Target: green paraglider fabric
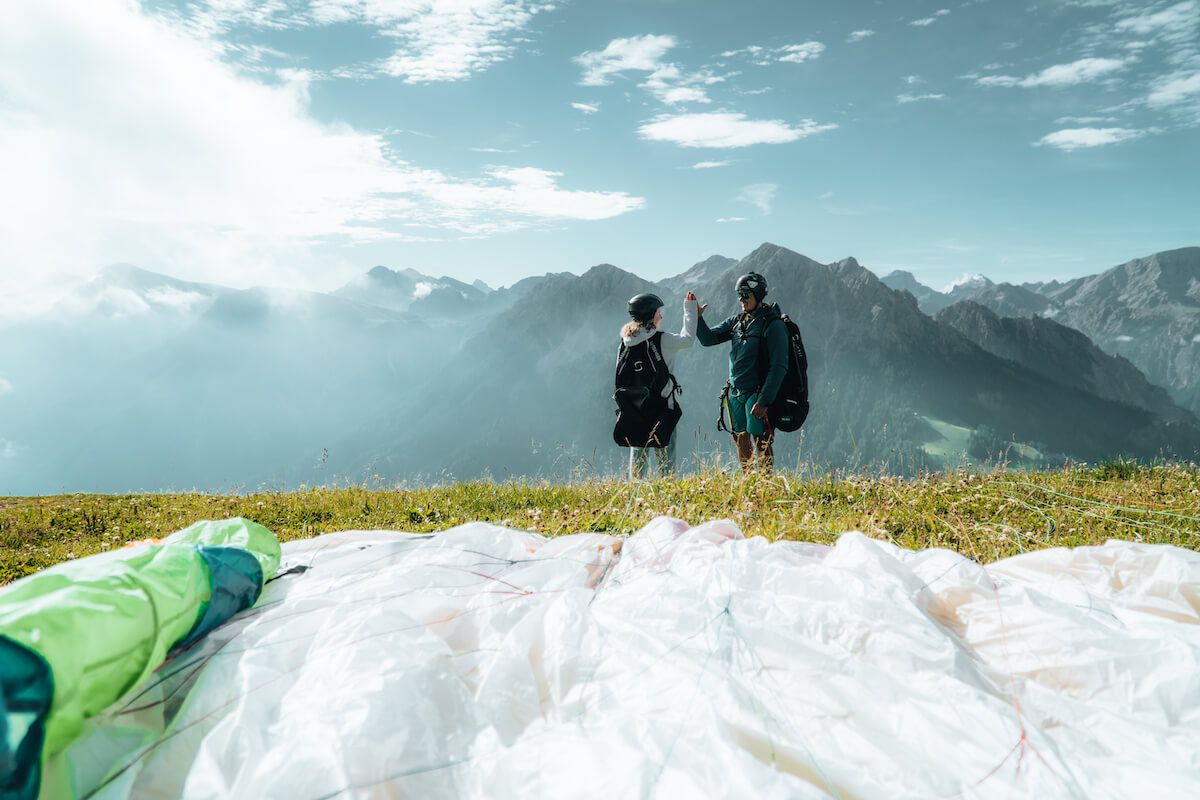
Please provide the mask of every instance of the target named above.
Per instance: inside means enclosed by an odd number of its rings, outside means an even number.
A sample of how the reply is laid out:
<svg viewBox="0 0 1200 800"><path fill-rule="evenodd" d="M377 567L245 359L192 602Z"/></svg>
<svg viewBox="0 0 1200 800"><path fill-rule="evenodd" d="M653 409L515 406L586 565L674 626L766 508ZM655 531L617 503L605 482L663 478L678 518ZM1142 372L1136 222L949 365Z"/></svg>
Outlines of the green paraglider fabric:
<svg viewBox="0 0 1200 800"><path fill-rule="evenodd" d="M158 543L140 545L58 565L0 590L0 635L6 647L0 653L0 686L6 711L6 737L0 743L0 788L32 774L32 794L18 792L10 797L36 797L38 763L66 747L80 731L85 720L103 710L159 667L172 647L195 640L256 601L266 580L275 574L281 553L277 538L264 527L241 517L226 520L198 522ZM19 686L30 655L48 665L52 702L22 731L13 726L26 723L11 710L22 695L9 693L9 686ZM28 743L44 734L44 741L36 749Z"/></svg>
<svg viewBox="0 0 1200 800"><path fill-rule="evenodd" d="M202 615L185 638L176 644L179 649L189 646L242 610L253 605L261 593L264 583L263 568L251 552L235 547L212 547L200 546L198 550L208 569L212 587L212 592Z"/></svg>
<svg viewBox="0 0 1200 800"><path fill-rule="evenodd" d="M53 678L49 665L34 651L4 636L0 636L0 749L0 797L4 800L37 796L41 750L45 734L45 724L53 694Z"/></svg>

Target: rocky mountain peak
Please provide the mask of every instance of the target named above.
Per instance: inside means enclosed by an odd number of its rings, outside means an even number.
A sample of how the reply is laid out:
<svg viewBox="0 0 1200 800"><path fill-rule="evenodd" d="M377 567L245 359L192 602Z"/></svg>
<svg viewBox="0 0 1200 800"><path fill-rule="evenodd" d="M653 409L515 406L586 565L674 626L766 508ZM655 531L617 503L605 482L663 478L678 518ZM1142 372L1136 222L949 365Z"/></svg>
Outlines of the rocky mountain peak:
<svg viewBox="0 0 1200 800"><path fill-rule="evenodd" d="M945 287L942 293L949 294L953 294L957 292L977 290L993 286L994 284L990 279L983 275L978 273L974 274L965 274Z"/></svg>
<svg viewBox="0 0 1200 800"><path fill-rule="evenodd" d="M693 265L682 273L662 280L661 283L673 291L691 290L703 283L710 281L736 266L737 260L720 255L713 255Z"/></svg>

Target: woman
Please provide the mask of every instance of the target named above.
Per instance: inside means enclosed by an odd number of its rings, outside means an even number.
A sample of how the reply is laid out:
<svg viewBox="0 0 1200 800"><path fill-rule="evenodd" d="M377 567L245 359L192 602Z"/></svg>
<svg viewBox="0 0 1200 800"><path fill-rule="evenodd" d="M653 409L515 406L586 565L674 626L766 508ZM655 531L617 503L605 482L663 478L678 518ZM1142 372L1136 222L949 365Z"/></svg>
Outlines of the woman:
<svg viewBox="0 0 1200 800"><path fill-rule="evenodd" d="M627 305L631 320L620 331L624 347L630 348L652 339L658 333L663 317L661 310L665 303L656 295L647 293L632 297ZM693 292L687 292L684 302L684 325L679 335L662 331L660 348L662 357L670 370L673 355L691 346L695 339L698 314L698 305ZM655 448L657 461L660 474L665 475L673 471L675 464L675 438L673 433L666 447ZM649 448L631 447L630 452L629 475L634 479L644 477L647 465ZM676 404L673 379L662 390L669 409L674 409Z"/></svg>

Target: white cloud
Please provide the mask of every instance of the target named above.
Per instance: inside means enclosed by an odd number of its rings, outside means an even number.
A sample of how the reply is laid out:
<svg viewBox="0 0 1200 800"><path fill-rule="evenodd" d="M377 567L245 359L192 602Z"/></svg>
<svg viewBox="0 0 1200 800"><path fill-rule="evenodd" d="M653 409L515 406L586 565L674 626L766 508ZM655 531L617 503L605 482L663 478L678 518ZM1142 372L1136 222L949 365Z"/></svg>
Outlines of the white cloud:
<svg viewBox="0 0 1200 800"><path fill-rule="evenodd" d="M152 304L180 311L188 311L209 299L205 295L198 292L182 290L172 286L161 286L147 290L144 294L145 299Z"/></svg>
<svg viewBox="0 0 1200 800"><path fill-rule="evenodd" d="M323 268L310 253L313 242L343 244L409 237L420 227L480 234L526 227L548 220L605 218L641 207L644 200L618 192L573 191L557 187L557 173L537 169L494 171L474 179L455 178L405 162L391 149L386 136L316 121L309 111L307 83L264 84L222 61L219 49L167 20L148 16L126 0L94 0L83 15L73 0L0 3L0 173L0 241L5 242L0 279L30 271L89 270L100 264L122 261L170 265L171 271L243 285L264 279L305 281L307 273Z"/></svg>
<svg viewBox="0 0 1200 800"><path fill-rule="evenodd" d="M22 448L15 443L5 439L0 439L0 459L8 459L15 458L21 452Z"/></svg>
<svg viewBox="0 0 1200 800"><path fill-rule="evenodd" d="M716 112L660 116L638 128L639 135L646 140L672 142L685 147L735 148L759 144L786 143L837 128L835 124L820 124L807 119L794 126L782 120L757 120L748 118L743 113L722 111Z"/></svg>
<svg viewBox="0 0 1200 800"><path fill-rule="evenodd" d="M814 41L784 46L778 52L777 60L786 63L799 63L819 57L825 51L825 44Z"/></svg>
<svg viewBox="0 0 1200 800"><path fill-rule="evenodd" d="M556 180L562 174L533 167L498 167L487 171L490 181L453 181L433 172L429 181L419 187L419 193L435 205L434 220L446 213L464 218L463 231L474 233L492 233L528 227L531 220L597 220L609 218L644 207L644 199L617 192L569 191L559 188Z"/></svg>
<svg viewBox="0 0 1200 800"><path fill-rule="evenodd" d="M720 161L701 161L692 165L691 169L709 169L729 166L732 162L728 160L724 160Z"/></svg>
<svg viewBox="0 0 1200 800"><path fill-rule="evenodd" d="M760 54L766 52L766 48L756 45L752 45L745 48L734 50L721 51L720 56L723 58L730 58L742 55L758 56Z"/></svg>
<svg viewBox="0 0 1200 800"><path fill-rule="evenodd" d="M1145 131L1123 128L1076 128L1060 130L1047 135L1035 144L1055 147L1061 150L1069 152L1079 149L1096 147L1135 139L1145 134Z"/></svg>
<svg viewBox="0 0 1200 800"><path fill-rule="evenodd" d="M987 278L981 274L975 273L964 273L958 278L952 281L941 290L944 293L948 293L953 292L956 288L964 286L986 286L989 282Z"/></svg>
<svg viewBox="0 0 1200 800"><path fill-rule="evenodd" d="M801 43L770 48L754 45L742 49L725 51L720 54L722 58L744 57L749 58L754 65L761 66L768 66L775 63L801 63L819 57L826 49L823 43L815 41L810 41Z"/></svg>
<svg viewBox="0 0 1200 800"><path fill-rule="evenodd" d="M924 101L940 100L945 98L945 94L936 93L932 93L916 95L907 93L897 95L896 99L899 104L907 104Z"/></svg>
<svg viewBox="0 0 1200 800"><path fill-rule="evenodd" d="M383 63L386 74L403 78L408 83L460 80L510 57L514 49L508 38L525 28L537 13L554 8L552 4L522 0L479 0L384 2L377 0L362 0L359 5L376 25L384 28L387 35L399 39L404 45Z"/></svg>
<svg viewBox="0 0 1200 800"><path fill-rule="evenodd" d="M590 104L578 102L570 102L571 107L584 113L589 115L595 113L599 110L599 104Z"/></svg>
<svg viewBox="0 0 1200 800"><path fill-rule="evenodd" d="M818 196L817 200L825 200L832 199L835 195L835 193L831 191L827 191Z"/></svg>
<svg viewBox="0 0 1200 800"><path fill-rule="evenodd" d="M89 287L90 291L68 294L60 297L54 307L54 313L69 317L96 314L116 319L144 316L153 313L153 307L147 300L144 292L130 287L117 285L104 285L97 289Z"/></svg>
<svg viewBox="0 0 1200 800"><path fill-rule="evenodd" d="M951 11L948 9L941 9L928 17L914 20L909 23L911 26L926 27L933 24L939 18L948 15Z"/></svg>
<svg viewBox="0 0 1200 800"><path fill-rule="evenodd" d="M847 37L846 42L849 43L858 43L876 34L873 30L865 29L852 31Z"/></svg>
<svg viewBox="0 0 1200 800"><path fill-rule="evenodd" d="M575 57L574 61L585 69L581 84L589 86L602 86L610 84L612 76L628 71L652 72L659 68L662 57L677 44L675 37L667 35L646 35L612 40L601 52L589 51Z"/></svg>
<svg viewBox="0 0 1200 800"><path fill-rule="evenodd" d="M1189 74L1177 73L1160 79L1154 86L1147 99L1147 104L1152 107L1159 108L1177 104L1195 95L1200 95L1200 71Z"/></svg>
<svg viewBox="0 0 1200 800"><path fill-rule="evenodd" d="M755 207L764 215L771 213L772 205L779 188L778 184L770 183L757 183L742 187L737 196L737 201L747 203Z"/></svg>
<svg viewBox="0 0 1200 800"><path fill-rule="evenodd" d="M462 80L514 55L521 33L538 14L555 9L552 0L311 0L297 2L285 0L210 0L186 5L187 15L177 12L163 16L180 18L192 33L214 38L237 26L276 30L354 24L370 27L379 37L399 43L391 55L367 67L335 68L334 73L356 77L383 74L403 78L407 84ZM263 53L279 56L278 50L226 42L220 46L227 55L240 57L241 62L261 63Z"/></svg>
<svg viewBox="0 0 1200 800"><path fill-rule="evenodd" d="M724 217L720 218L716 218L715 222L720 223L735 223L739 222L748 221L743 217Z"/></svg>
<svg viewBox="0 0 1200 800"><path fill-rule="evenodd" d="M1092 126L1098 124L1115 122L1117 120L1113 117L1095 116L1080 116L1076 117L1068 116L1056 118L1055 124L1064 125Z"/></svg>
<svg viewBox="0 0 1200 800"><path fill-rule="evenodd" d="M1120 59L1102 58L1085 58L1066 64L1054 65L1038 73L1033 73L1022 78L1004 75L984 76L975 78L977 85L991 87L1059 87L1072 86L1112 74L1125 68L1129 62Z"/></svg>
<svg viewBox="0 0 1200 800"><path fill-rule="evenodd" d="M3 378L0 378L0 397L14 392L14 388L11 382Z"/></svg>
<svg viewBox="0 0 1200 800"><path fill-rule="evenodd" d="M685 76L674 64L664 64L654 70L646 80L638 86L648 91L662 103L672 105L693 102L706 104L712 102L701 85L717 82L722 79L705 72Z"/></svg>
<svg viewBox="0 0 1200 800"><path fill-rule="evenodd" d="M1193 343L1200 343L1200 334L1195 334L1192 340Z"/></svg>
<svg viewBox="0 0 1200 800"><path fill-rule="evenodd" d="M914 75L905 75L902 79L906 84L911 86L924 82L920 76Z"/></svg>
<svg viewBox="0 0 1200 800"><path fill-rule="evenodd" d="M610 85L613 76L628 72L646 72L650 74L638 87L650 92L658 101L668 105L712 102L703 87L724 81L726 77L717 75L707 70L686 74L675 64L664 62L663 58L677 43L673 36L646 35L613 40L602 51L589 51L575 57L574 61L584 69L581 85L594 86Z"/></svg>
<svg viewBox="0 0 1200 800"><path fill-rule="evenodd" d="M1194 30L1200 23L1200 3L1195 0L1188 0L1154 13L1144 13L1122 19L1115 24L1117 30L1142 36L1162 32L1186 32Z"/></svg>
<svg viewBox="0 0 1200 800"><path fill-rule="evenodd" d="M413 294L413 299L421 299L430 295L435 288L439 287L431 282L422 281L415 284Z"/></svg>

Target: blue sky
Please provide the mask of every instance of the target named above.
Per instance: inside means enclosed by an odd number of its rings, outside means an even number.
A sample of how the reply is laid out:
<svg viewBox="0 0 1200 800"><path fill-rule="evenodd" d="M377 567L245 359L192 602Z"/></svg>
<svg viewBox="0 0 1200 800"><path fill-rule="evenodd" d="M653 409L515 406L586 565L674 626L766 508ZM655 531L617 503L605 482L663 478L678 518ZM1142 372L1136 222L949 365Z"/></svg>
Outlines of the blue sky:
<svg viewBox="0 0 1200 800"><path fill-rule="evenodd" d="M1087 274L1137 256L1200 241L1200 2L1093 0L930 2L708 2L704 0L215 0L179 3L94 0L85 16L71 0L16 0L0 7L0 173L0 240L7 241L0 282L30 286L59 273L86 274L114 260L235 285L282 283L328 289L377 263L504 285L529 274L614 263L650 278L665 277L715 252L737 258L771 240L825 262L850 255L879 272L905 267L938 287L967 272L1016 281Z"/></svg>

